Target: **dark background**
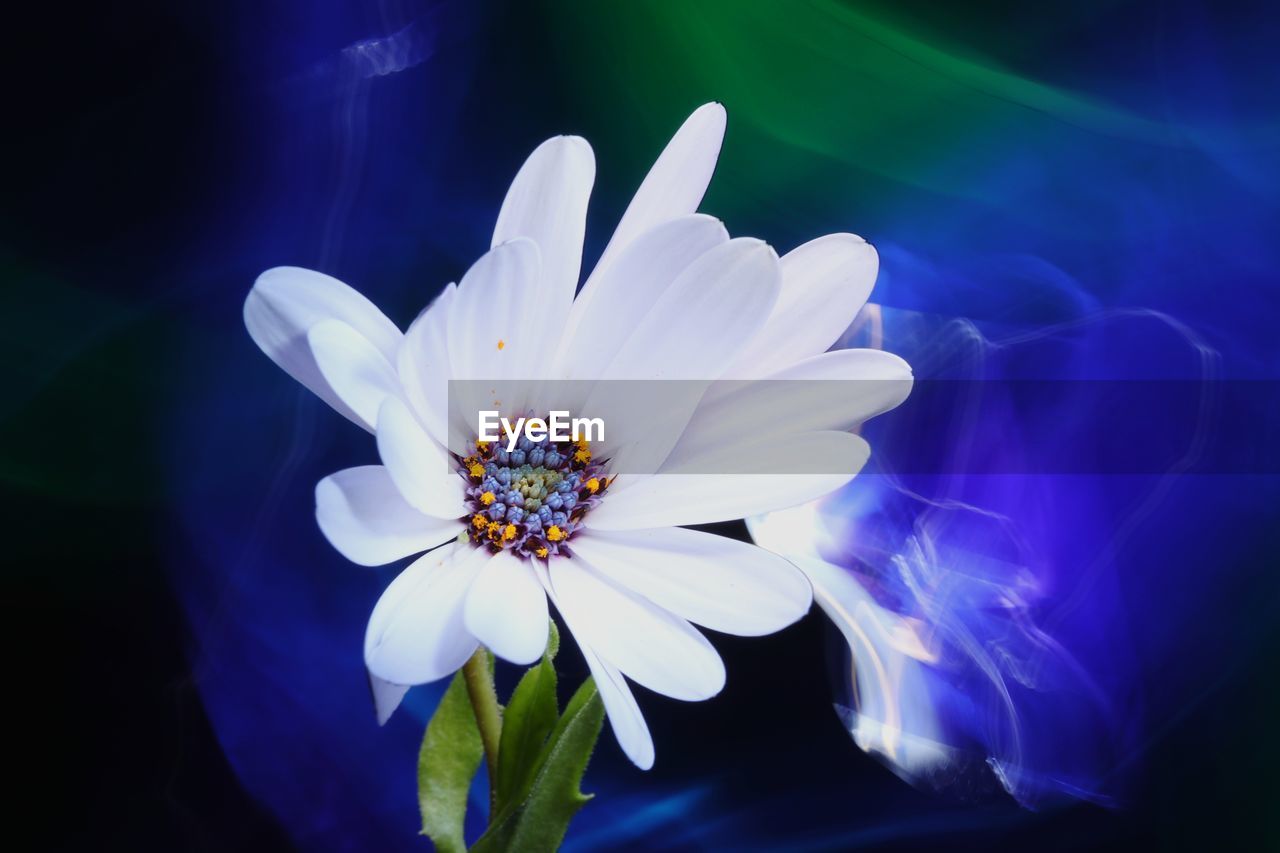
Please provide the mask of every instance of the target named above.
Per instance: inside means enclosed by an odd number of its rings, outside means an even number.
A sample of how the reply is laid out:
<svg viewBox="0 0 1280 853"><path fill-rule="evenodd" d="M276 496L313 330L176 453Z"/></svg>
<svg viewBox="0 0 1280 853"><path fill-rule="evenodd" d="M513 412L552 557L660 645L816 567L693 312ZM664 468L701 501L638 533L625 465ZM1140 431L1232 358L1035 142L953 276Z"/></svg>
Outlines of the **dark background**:
<svg viewBox="0 0 1280 853"><path fill-rule="evenodd" d="M363 619L382 584L330 554L310 520L313 482L369 450L252 349L238 309L257 272L282 262L314 266L351 280L401 324L484 248L504 187L528 149L552 132L581 132L595 144L600 168L587 253L595 253L665 135L699 102L721 96L711 71L655 112L655 95L585 74L571 61L592 28L626 24L571 4L474 8L464 4L142 4L46 8L9 29L2 233L5 399L0 405L7 542L4 630L8 655L11 827L37 849L228 850L412 846L412 745L433 700L426 695L389 727L367 770L396 794L394 826L336 782L300 796L363 755L321 731L375 738L357 668ZM1212 486L1238 495L1229 521L1210 517L1195 538L1230 537L1233 546L1177 582L1218 588L1196 619L1179 610L1169 630L1192 638L1208 624L1247 621L1246 639L1195 666L1195 687L1145 720L1118 808L1074 804L1032 813L1001 797L914 790L855 747L831 711L831 638L819 612L777 636L748 640L716 636L731 676L724 695L694 706L642 695L660 757L649 775L629 768L606 732L586 781L599 795L569 833L585 848L885 848L1260 847L1276 844L1276 672L1274 483L1241 476ZM1236 177L1257 179L1256 209L1211 197L1226 219L1266 232L1275 221L1275 113L1252 125L1277 74L1265 47L1276 23L1267 9L1117 4L1030 13L1017 4L977 8L963 25L951 3L895 12L869 5L859 11L922 37L932 34L1051 83L1086 89L1172 122L1157 93L1205 104L1204 125L1262 135ZM1275 370L1274 347L1259 328L1274 326L1272 253L1185 280L1163 305L1229 341L1227 359L1254 378ZM892 190L902 170L859 171L821 153L809 196L758 199L774 189L759 183L711 196L717 213L789 246L845 222L831 222L830 175L866 192L857 212L888 232L872 211L878 201L901 215L924 189ZM1159 19L1168 42L1195 32L1215 49L1186 57L1199 82L1158 80L1139 61L1159 38L1142 34ZM345 46L405 29L406 81L358 77ZM964 297L898 283L885 304L963 314ZM342 576L347 584L298 613L273 610L307 582ZM271 690L289 650L306 649L306 688ZM272 755L277 730L247 734L270 714L311 735ZM769 46L775 62L806 63L800 31ZM618 58L666 69L665 44ZM1152 661L1132 677L1159 682L1178 661ZM568 648L562 678L577 683L585 668ZM251 635L281 657L253 659L242 623ZM730 160L717 179L732 182L752 169ZM1091 295L1105 306L1116 287L1104 275ZM1125 32L1144 46L1126 68ZM285 577L268 573L273 560L303 567ZM1116 255L1093 243L1095 273ZM941 139L932 170L953 170ZM1188 172L1183 189L1197 199L1201 179ZM707 37L704 18L688 22L690 37ZM990 315L998 297L984 292L975 304ZM749 146L769 146L748 128L739 138ZM955 119L972 128L986 120L976 112ZM940 221L959 202L938 200ZM1205 313L1210 300L1237 306Z"/></svg>

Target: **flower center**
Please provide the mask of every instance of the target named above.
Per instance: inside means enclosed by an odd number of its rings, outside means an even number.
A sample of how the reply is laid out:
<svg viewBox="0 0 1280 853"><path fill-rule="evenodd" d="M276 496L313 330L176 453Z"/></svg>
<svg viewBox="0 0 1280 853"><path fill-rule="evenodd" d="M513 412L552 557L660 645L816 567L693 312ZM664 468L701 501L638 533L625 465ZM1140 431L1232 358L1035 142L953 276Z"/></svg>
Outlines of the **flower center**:
<svg viewBox="0 0 1280 853"><path fill-rule="evenodd" d="M460 473L466 481L466 502L469 512L468 537L476 546L484 546L495 552L506 549L522 557L544 559L570 553L567 546L588 512L600 502L611 480L604 475L604 462L593 460L588 440L581 439L571 442L535 441L521 435L513 451L489 442L475 441L472 453L460 460Z"/></svg>

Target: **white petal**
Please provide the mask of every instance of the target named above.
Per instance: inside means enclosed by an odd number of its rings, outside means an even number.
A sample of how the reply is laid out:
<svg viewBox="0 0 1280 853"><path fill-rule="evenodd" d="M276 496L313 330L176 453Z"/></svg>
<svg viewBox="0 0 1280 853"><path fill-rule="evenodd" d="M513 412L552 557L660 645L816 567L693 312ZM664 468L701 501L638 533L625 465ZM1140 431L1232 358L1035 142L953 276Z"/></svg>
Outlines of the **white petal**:
<svg viewBox="0 0 1280 853"><path fill-rule="evenodd" d="M490 555L485 551L465 544L441 547L421 557L402 572L386 589L373 610L365 637L365 663L372 675L395 684L420 684L440 679L456 671L477 648L477 641L466 631L463 620L463 603L470 584Z"/></svg>
<svg viewBox="0 0 1280 853"><path fill-rule="evenodd" d="M913 380L910 366L898 356L880 350L854 349L823 353L792 365L759 381L725 381L714 384L702 401L667 460L669 466L677 466L691 458L745 441L775 438L782 442L801 432L832 430L846 431L900 404L909 395Z"/></svg>
<svg viewBox="0 0 1280 853"><path fill-rule="evenodd" d="M469 632L498 656L513 663L527 665L539 659L545 650L548 634L548 610L546 596L530 563L514 556L509 551L503 551L491 558L473 583L467 597L464 613L465 624Z"/></svg>
<svg viewBox="0 0 1280 853"><path fill-rule="evenodd" d="M442 519L425 515L405 502L383 466L363 466L340 471L321 480L316 487L316 517L322 532L335 549L352 562L367 566L383 565L413 554L431 549L455 537L465 526L456 519Z"/></svg>
<svg viewBox="0 0 1280 853"><path fill-rule="evenodd" d="M710 629L742 636L759 636L778 631L800 619L810 609L811 589L803 574L784 558L756 546L712 534L680 528L661 528L645 530L610 532L588 530L573 539L572 550L607 577L677 615Z"/></svg>
<svg viewBox="0 0 1280 853"><path fill-rule="evenodd" d="M690 701L700 701L715 695L723 688L725 677L723 664L711 644L686 621L607 580L587 561L576 558L554 560L550 568L550 580L562 612L582 644L591 646L602 658L642 685L670 697Z"/></svg>
<svg viewBox="0 0 1280 853"><path fill-rule="evenodd" d="M682 473L678 470L650 475L620 475L619 484L626 487L610 490L605 500L585 517L585 526L600 530L627 530L711 523L737 519L792 506L812 500L841 488L855 476L869 456L869 448L859 436L837 432L817 432L798 435L789 443L797 458L829 461L831 473L772 473L746 474ZM686 461L684 470L733 471L733 453L756 453L749 444ZM761 446L760 453L773 453L774 449Z"/></svg>
<svg viewBox="0 0 1280 853"><path fill-rule="evenodd" d="M538 365L530 362L541 342L540 333L529 321L536 310L540 262L538 245L529 239L520 238L493 248L476 262L463 277L450 309L448 344L452 379L475 379L530 378L524 374Z"/></svg>
<svg viewBox="0 0 1280 853"><path fill-rule="evenodd" d="M307 332L307 340L320 371L331 388L354 415L357 422L372 432L376 423L379 407L388 396L398 396L400 392L399 379L392 361L366 338L349 325L337 320L326 320L315 325Z"/></svg>
<svg viewBox="0 0 1280 853"><path fill-rule="evenodd" d="M466 514L464 481L452 470L446 451L426 434L405 404L398 399L387 397L378 412L376 438L380 456L396 486L407 502L421 512L440 518L456 519Z"/></svg>
<svg viewBox="0 0 1280 853"><path fill-rule="evenodd" d="M389 359L393 358L401 336L399 330L369 300L347 285L322 273L294 267L279 267L268 270L259 276L245 302L244 321L252 339L276 364L346 417L363 426L368 427L329 385L321 373L306 339L307 330L323 320L337 319L351 326Z"/></svg>
<svg viewBox="0 0 1280 853"><path fill-rule="evenodd" d="M795 249L781 259L782 290L768 322L746 346L726 375L736 378L752 378L774 372L778 366L823 353L839 339L867 300L878 272L878 256L873 246L854 234L833 234L818 238Z"/></svg>
<svg viewBox="0 0 1280 853"><path fill-rule="evenodd" d="M448 440L446 427L450 365L448 351L448 327L450 307L457 291L456 285L451 283L441 293L410 326L397 353L396 364L405 395L432 436L442 445L446 445Z"/></svg>
<svg viewBox="0 0 1280 853"><path fill-rule="evenodd" d="M594 155L588 143L578 136L559 136L542 143L528 158L513 181L502 206L493 235L492 246L523 237L533 240L541 251L542 273L538 297L526 319L533 329L549 331L552 336L548 340L556 344L579 280L587 206L595 175Z"/></svg>
<svg viewBox="0 0 1280 853"><path fill-rule="evenodd" d="M711 380L720 375L745 340L759 328L776 297L778 282L777 259L771 248L757 240L737 238L703 253L670 285L643 319L639 319L611 362L597 374L605 380ZM608 428L600 451L613 457L622 470L657 470L679 438L702 397L702 386L695 382L670 383L659 412L645 402L651 394L635 395L627 382L609 381L596 384L581 411L603 418Z"/></svg>
<svg viewBox="0 0 1280 853"><path fill-rule="evenodd" d="M629 204L590 278L584 286L580 299L592 300L596 283L623 249L642 234L669 220L695 212L712 177L723 139L726 123L725 110L719 103L709 103L700 107L685 121L661 153Z"/></svg>
<svg viewBox="0 0 1280 853"><path fill-rule="evenodd" d="M451 380L482 380L486 382L449 381L448 391L449 442L467 441L476 434L476 412L495 409L514 416L524 414L524 398L507 388L498 393L488 381L536 379L550 372L551 359L544 354L549 345L544 330L529 321L538 311L539 247L528 238L519 238L486 252L465 274L450 309L448 342ZM454 451L462 451L460 443L447 443Z"/></svg>
<svg viewBox="0 0 1280 853"><path fill-rule="evenodd" d="M400 704L410 688L410 685L401 685L386 681L368 672L370 687L374 702L377 721L380 726L385 724Z"/></svg>
<svg viewBox="0 0 1280 853"><path fill-rule="evenodd" d="M535 563L535 571L548 596L560 612L570 633L574 636L596 684L616 739L628 758L642 770L649 770L654 762L655 752L652 738L633 694L622 675L617 668L601 659L579 633L575 622L558 598L545 565Z"/></svg>
<svg viewBox="0 0 1280 853"><path fill-rule="evenodd" d="M780 282L777 256L767 244L751 238L737 238L701 254L665 291L644 318L640 319L603 376L608 379L714 379L720 375L744 344L761 327L776 300Z"/></svg>
<svg viewBox="0 0 1280 853"><path fill-rule="evenodd" d="M646 315L666 290L689 264L709 250L728 241L728 233L718 219L700 214L693 214L664 223L645 233L629 244L601 277L592 300L575 302L560 361L562 368L560 375L573 380L595 376L599 366L610 362L639 319Z"/></svg>
<svg viewBox="0 0 1280 853"><path fill-rule="evenodd" d="M579 642L580 649L592 675L604 705L615 738L625 754L639 769L647 770L652 768L655 758L654 744L649 730L632 692L619 670L601 659L586 645Z"/></svg>

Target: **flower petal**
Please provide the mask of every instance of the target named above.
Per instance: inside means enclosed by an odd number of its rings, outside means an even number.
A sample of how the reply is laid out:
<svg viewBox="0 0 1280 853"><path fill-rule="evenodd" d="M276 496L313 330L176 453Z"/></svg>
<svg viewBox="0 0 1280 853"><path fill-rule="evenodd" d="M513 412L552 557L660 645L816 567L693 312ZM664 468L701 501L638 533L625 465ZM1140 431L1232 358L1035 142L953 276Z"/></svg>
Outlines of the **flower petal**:
<svg viewBox="0 0 1280 853"><path fill-rule="evenodd" d="M776 632L800 619L810 608L812 593L806 577L787 560L754 545L703 532L678 527L612 532L588 530L573 539L573 552L610 579L675 614L710 629L741 636L758 636Z"/></svg>
<svg viewBox="0 0 1280 853"><path fill-rule="evenodd" d="M878 255L874 248L857 235L842 233L822 236L795 249L781 258L782 289L765 326L750 340L726 375L736 378L753 378L771 373L780 365L811 357L825 351L840 338L865 303L872 289L878 269Z"/></svg>
<svg viewBox="0 0 1280 853"><path fill-rule="evenodd" d="M463 278L450 309L448 342L451 380L537 379L549 372L551 358L543 356L546 348L545 329L538 328L530 319L539 314L538 289L540 262L539 247L529 238L520 238L493 248L472 265ZM472 436L475 431L475 415L478 411L499 408L508 413L522 413L523 401L504 391L503 406L495 405L487 386L463 381L449 383L449 417L462 420L451 424L451 436Z"/></svg>
<svg viewBox="0 0 1280 853"><path fill-rule="evenodd" d="M778 282L777 258L770 247L757 240L737 238L703 253L669 286L646 315L639 320L610 363L597 373L604 380L712 380L722 372L746 339L758 329L776 297ZM627 382L609 381L596 383L581 410L603 418L609 427L600 451L618 460L619 470L657 470L679 438L702 397L703 387L694 382L671 383L661 411L651 409L644 395L635 395Z"/></svg>
<svg viewBox="0 0 1280 853"><path fill-rule="evenodd" d="M452 471L446 451L426 434L405 404L397 399L389 397L384 400L378 414L376 438L380 456L396 486L409 504L421 512L439 518L456 519L466 514L465 487L462 478Z"/></svg>
<svg viewBox="0 0 1280 853"><path fill-rule="evenodd" d="M322 273L295 267L276 267L259 275L245 302L244 321L252 339L276 364L339 412L361 426L371 428L335 392L321 373L306 339L307 330L323 320L335 319L344 322L365 338L388 359L393 358L401 336L395 325L365 297L344 283Z"/></svg>
<svg viewBox="0 0 1280 853"><path fill-rule="evenodd" d="M545 650L548 636L548 610L546 596L530 563L502 550L487 562L468 592L464 613L465 624L469 632L498 656L513 663L527 665L539 659Z"/></svg>
<svg viewBox="0 0 1280 853"><path fill-rule="evenodd" d="M718 103L708 103L695 110L679 129L659 156L629 204L593 272L584 286L580 299L591 300L596 284L627 245L649 230L670 220L696 211L710 182L720 151L726 124L725 108Z"/></svg>
<svg viewBox="0 0 1280 853"><path fill-rule="evenodd" d="M365 637L365 661L370 674L398 685L413 685L438 680L457 670L477 648L477 641L466 631L463 620L463 603L470 584L489 557L488 552L465 545L453 545L440 548L421 557L402 572L386 589L373 610Z"/></svg>
<svg viewBox="0 0 1280 853"><path fill-rule="evenodd" d="M590 378L598 365L608 364L631 332L638 318L643 318L687 266L709 250L728 241L728 234L722 223L710 216L693 214L666 222L639 236L625 248L598 281L593 300L575 302L566 333L566 343L559 360L562 368L558 375L573 379Z"/></svg>
<svg viewBox="0 0 1280 853"><path fill-rule="evenodd" d="M366 338L348 324L336 320L325 320L313 326L307 333L307 341L317 364L328 385L354 415L357 423L372 431L376 422L380 404L390 396L397 396L401 393L399 379L392 361Z"/></svg>
<svg viewBox="0 0 1280 853"><path fill-rule="evenodd" d="M407 504L383 466L363 466L340 471L321 480L316 486L316 517L322 532L335 549L352 562L367 566L383 565L413 554L429 550L455 537L465 526L456 519L442 519L425 515Z"/></svg>
<svg viewBox="0 0 1280 853"><path fill-rule="evenodd" d="M538 297L537 287L540 267L539 247L531 239L520 238L493 248L474 263L464 276L450 307L448 345L450 361L450 379L495 379L520 376L529 366L526 362L532 340L524 334L528 329L528 321Z"/></svg>
<svg viewBox="0 0 1280 853"><path fill-rule="evenodd" d="M548 572L562 613L583 645L587 645L633 680L659 693L687 701L700 701L715 695L723 688L725 677L723 664L712 645L689 623L635 594L610 583L590 562L576 558L554 560Z"/></svg>
<svg viewBox="0 0 1280 853"><path fill-rule="evenodd" d="M410 685L402 685L383 680L368 672L371 692L374 702L377 721L380 726L384 725L400 704L410 688Z"/></svg>
<svg viewBox="0 0 1280 853"><path fill-rule="evenodd" d="M411 324L397 352L396 364L404 394L429 432L442 446L447 445L448 438L446 425L448 401L448 381L450 370L448 347L448 325L450 308L457 291L456 284L449 283L433 302Z"/></svg>
<svg viewBox="0 0 1280 853"><path fill-rule="evenodd" d="M714 379L726 368L746 340L758 331L777 298L780 281L777 256L767 244L751 238L737 238L701 254L666 290L636 326L602 375L608 379Z"/></svg>
<svg viewBox="0 0 1280 853"><path fill-rule="evenodd" d="M789 439L788 449L800 459L821 459L832 473L686 473L682 471L734 471L735 457L750 458L750 453L776 454L776 449L763 442L757 448L749 444L726 448L684 462L682 468L651 475L619 476L619 488L611 488L606 499L584 519L585 526L599 530L628 530L711 523L742 518L800 504L837 490L854 477L869 456L869 448L861 437L843 432L813 432Z"/></svg>
<svg viewBox="0 0 1280 853"><path fill-rule="evenodd" d="M833 430L846 431L899 405L909 395L913 381L910 365L894 354L872 349L850 349L823 353L790 366L759 381L720 381L709 389L668 458L667 466L679 466L687 460L741 442L748 437L753 441L774 438L784 442L800 432Z"/></svg>
<svg viewBox="0 0 1280 853"><path fill-rule="evenodd" d="M588 666L602 700L617 742L631 761L642 770L649 770L654 763L655 751L651 735L629 685L617 668L601 659L577 631L575 622L557 597L546 564L534 563L534 570L547 595L560 613L569 631L573 635Z"/></svg>
<svg viewBox="0 0 1280 853"><path fill-rule="evenodd" d="M579 647L593 677L602 700L615 738L626 756L641 770L651 770L655 759L655 751L652 737L631 689L618 669L602 660L586 645L580 642Z"/></svg>
<svg viewBox="0 0 1280 853"><path fill-rule="evenodd" d="M551 340L558 344L558 331L563 324L579 280L587 206L595 176L595 160L590 145L579 136L558 136L543 142L527 159L511 184L499 214L492 240L493 248L522 236L534 240L541 253L542 269L538 297L532 307L537 311L526 318L534 329L545 329L549 323L555 323L555 335Z"/></svg>

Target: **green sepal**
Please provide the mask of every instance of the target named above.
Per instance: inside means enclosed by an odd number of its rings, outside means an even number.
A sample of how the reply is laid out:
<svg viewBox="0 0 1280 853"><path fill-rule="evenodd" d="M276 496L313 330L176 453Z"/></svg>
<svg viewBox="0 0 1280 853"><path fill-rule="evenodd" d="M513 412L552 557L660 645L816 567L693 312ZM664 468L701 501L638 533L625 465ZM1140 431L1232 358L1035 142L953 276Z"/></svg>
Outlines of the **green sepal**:
<svg viewBox="0 0 1280 853"><path fill-rule="evenodd" d="M424 834L431 838L440 853L461 853L466 850L464 834L464 821L470 784L483 758L483 747L463 675L458 671L445 691L426 729L418 760L418 794Z"/></svg>
<svg viewBox="0 0 1280 853"><path fill-rule="evenodd" d="M527 794L498 812L490 827L472 848L473 853L556 850L562 842L570 820L592 796L581 793L580 784L603 723L604 709L593 680L589 677L575 693L549 735L538 756Z"/></svg>

